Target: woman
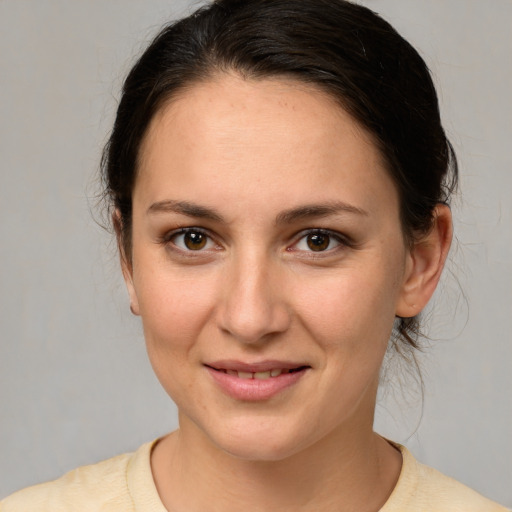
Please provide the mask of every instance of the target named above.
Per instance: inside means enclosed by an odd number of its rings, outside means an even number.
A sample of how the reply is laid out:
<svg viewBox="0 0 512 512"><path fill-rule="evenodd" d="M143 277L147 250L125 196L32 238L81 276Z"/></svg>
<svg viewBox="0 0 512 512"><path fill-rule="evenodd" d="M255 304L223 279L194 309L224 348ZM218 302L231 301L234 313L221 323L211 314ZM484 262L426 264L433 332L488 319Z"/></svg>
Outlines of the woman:
<svg viewBox="0 0 512 512"><path fill-rule="evenodd" d="M132 453L72 472L55 482L21 491L4 501L1 510L240 510L421 510L505 510L466 487L416 462L407 450L373 432L373 418L381 366L390 338L400 352L416 348L417 317L436 289L450 245L452 225L448 201L457 179L455 156L441 126L435 92L426 66L415 50L381 19L368 10L344 1L295 0L220 0L162 31L133 68L125 83L112 135L104 154L104 176L132 311L142 319L149 357L159 381L178 406L181 429Z"/></svg>

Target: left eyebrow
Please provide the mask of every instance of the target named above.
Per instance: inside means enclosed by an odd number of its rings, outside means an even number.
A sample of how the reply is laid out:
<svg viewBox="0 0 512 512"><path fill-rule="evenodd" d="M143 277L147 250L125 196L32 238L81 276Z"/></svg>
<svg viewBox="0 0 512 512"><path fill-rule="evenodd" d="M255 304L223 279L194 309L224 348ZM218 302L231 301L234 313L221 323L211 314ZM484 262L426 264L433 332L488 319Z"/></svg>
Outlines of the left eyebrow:
<svg viewBox="0 0 512 512"><path fill-rule="evenodd" d="M355 206L342 202L330 202L323 204L313 204L300 206L292 209L286 210L277 215L275 221L276 225L283 224L289 224L301 220L325 217L342 213L346 213L364 216L370 215L367 211Z"/></svg>
<svg viewBox="0 0 512 512"><path fill-rule="evenodd" d="M219 222L225 222L222 216L214 210L197 204L186 201L166 200L154 203L148 208L147 213L149 214L164 213L176 213L194 218L206 219Z"/></svg>

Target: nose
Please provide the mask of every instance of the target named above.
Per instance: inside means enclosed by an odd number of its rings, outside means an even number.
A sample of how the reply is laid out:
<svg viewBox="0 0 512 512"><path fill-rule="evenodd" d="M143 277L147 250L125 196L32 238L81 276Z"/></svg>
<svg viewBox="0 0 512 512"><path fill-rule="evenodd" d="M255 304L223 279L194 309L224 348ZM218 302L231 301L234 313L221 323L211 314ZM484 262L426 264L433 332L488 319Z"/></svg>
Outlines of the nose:
<svg viewBox="0 0 512 512"><path fill-rule="evenodd" d="M218 308L218 320L220 329L242 343L247 344L256 344L267 341L284 332L289 328L291 320L291 311L285 298L284 286L282 272L277 268L272 269L270 263L263 261L255 261L254 257L250 261L240 262L227 270L228 275L223 288L223 298Z"/></svg>

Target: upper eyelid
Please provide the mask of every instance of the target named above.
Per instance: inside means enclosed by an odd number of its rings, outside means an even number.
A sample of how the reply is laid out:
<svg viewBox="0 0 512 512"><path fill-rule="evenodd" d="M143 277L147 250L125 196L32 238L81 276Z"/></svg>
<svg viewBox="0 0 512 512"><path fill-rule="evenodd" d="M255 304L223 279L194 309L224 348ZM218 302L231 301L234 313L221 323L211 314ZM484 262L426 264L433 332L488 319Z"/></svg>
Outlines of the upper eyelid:
<svg viewBox="0 0 512 512"><path fill-rule="evenodd" d="M312 227L301 230L291 237L292 241L291 244L287 245L287 251L291 248L306 236L317 233L327 235L334 238L342 244L347 246L352 244L351 238L335 230L317 227ZM160 238L160 241L166 243L172 241L172 238L178 235L196 231L206 236L216 244L220 246L219 237L212 233L209 229L198 226L181 226L169 231Z"/></svg>
<svg viewBox="0 0 512 512"><path fill-rule="evenodd" d="M347 245L351 242L349 237L337 231L329 229L323 228L310 228L299 231L294 237L296 243L303 238L308 235L317 233L327 235L332 237Z"/></svg>
<svg viewBox="0 0 512 512"><path fill-rule="evenodd" d="M310 234L319 233L331 236L338 238L342 241L348 242L349 238L345 235L335 230L317 227L302 229L290 238L298 240ZM196 231L206 235L213 239L217 238L209 229L197 226L181 226L169 231L164 237L169 238L178 234L194 231Z"/></svg>
<svg viewBox="0 0 512 512"><path fill-rule="evenodd" d="M169 240L173 237L177 235L182 234L189 232L198 232L207 236L214 239L211 234L209 230L200 227L194 226L182 226L184 227L179 227L169 231L165 234L163 238Z"/></svg>
<svg viewBox="0 0 512 512"><path fill-rule="evenodd" d="M201 227L195 226L183 226L171 230L167 232L161 237L157 240L161 243L167 244L172 243L172 239L177 236L185 234L189 232L198 232L206 236L216 245L220 245L217 238L207 229ZM190 251L193 252L204 252L202 249L197 251ZM176 246L178 250L184 250L180 248Z"/></svg>

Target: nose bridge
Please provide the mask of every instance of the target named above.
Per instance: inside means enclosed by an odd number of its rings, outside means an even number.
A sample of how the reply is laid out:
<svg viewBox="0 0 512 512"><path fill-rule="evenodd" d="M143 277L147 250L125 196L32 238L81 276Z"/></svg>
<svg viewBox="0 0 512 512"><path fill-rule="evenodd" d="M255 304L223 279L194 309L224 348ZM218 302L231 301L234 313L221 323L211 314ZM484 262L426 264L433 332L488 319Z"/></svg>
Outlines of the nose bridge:
<svg viewBox="0 0 512 512"><path fill-rule="evenodd" d="M290 315L283 291L282 275L279 271L279 264L262 249L252 247L237 255L226 270L225 285L220 315L220 327L241 342L248 343L255 343L269 338L269 334L276 334L286 330L290 321Z"/></svg>

